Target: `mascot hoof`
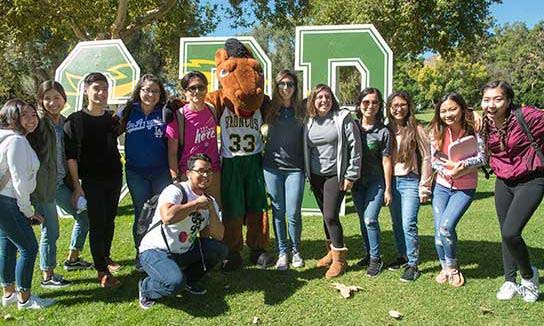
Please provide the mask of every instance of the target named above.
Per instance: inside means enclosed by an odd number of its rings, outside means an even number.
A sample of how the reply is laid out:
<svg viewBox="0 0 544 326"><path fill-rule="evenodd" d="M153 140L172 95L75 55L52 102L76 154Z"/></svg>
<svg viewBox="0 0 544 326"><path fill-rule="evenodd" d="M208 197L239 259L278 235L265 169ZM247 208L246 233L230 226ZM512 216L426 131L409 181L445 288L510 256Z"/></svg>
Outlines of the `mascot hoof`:
<svg viewBox="0 0 544 326"><path fill-rule="evenodd" d="M257 266L258 267L264 269L270 267L274 264L274 258L264 250L252 250L251 253L250 258L251 262Z"/></svg>
<svg viewBox="0 0 544 326"><path fill-rule="evenodd" d="M239 252L233 252L235 253L230 253L226 260L224 261L222 266L222 270L226 272L237 270L241 268L242 266L243 261L241 256Z"/></svg>

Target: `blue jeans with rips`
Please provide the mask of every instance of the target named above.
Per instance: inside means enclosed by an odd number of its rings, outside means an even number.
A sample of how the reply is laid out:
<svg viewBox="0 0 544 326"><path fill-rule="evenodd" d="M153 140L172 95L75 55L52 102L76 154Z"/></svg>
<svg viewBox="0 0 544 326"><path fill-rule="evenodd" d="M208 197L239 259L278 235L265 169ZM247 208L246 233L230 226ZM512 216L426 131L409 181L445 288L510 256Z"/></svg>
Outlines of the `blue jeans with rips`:
<svg viewBox="0 0 544 326"><path fill-rule="evenodd" d="M25 292L29 291L31 287L33 275L33 271L38 249L38 244L29 219L20 212L16 199L6 196L0 195L0 210L2 213L0 220L0 283L2 287L13 285L16 281L18 291Z"/></svg>
<svg viewBox="0 0 544 326"><path fill-rule="evenodd" d="M363 238L366 252L369 257L375 260L380 259L380 229L378 221L379 213L383 203L385 188L385 183L383 177L378 176L376 177L369 177L362 180L358 180L354 185L352 192L353 202L359 217L361 233Z"/></svg>
<svg viewBox="0 0 544 326"><path fill-rule="evenodd" d="M70 245L70 250L82 251L89 229L89 222L86 210L80 213L73 207L71 202L72 192L63 182L57 185L55 200L51 202L35 202L36 211L41 214L44 218L41 228L41 234L39 251L40 253L40 268L42 271L49 270L53 270L57 264L56 257L57 251L57 247L56 243L59 236L59 224L57 210L57 204L66 212L74 217L75 221L72 231Z"/></svg>
<svg viewBox="0 0 544 326"><path fill-rule="evenodd" d="M228 249L226 245L219 241L208 238L198 238L194 243L190 250L182 254L170 253L166 251L153 249L147 250L139 254L140 260L142 267L148 276L142 280L140 291L144 297L155 300L163 297L172 295L178 292L184 288L186 284L194 284L200 280L204 274L226 258L228 253Z"/></svg>
<svg viewBox="0 0 544 326"><path fill-rule="evenodd" d="M129 168L126 168L126 180L132 200L134 209L133 237L135 248L136 246L136 238L138 218L145 202L153 196L161 193L163 189L171 183L171 176L167 168L165 169L157 170L145 175Z"/></svg>
<svg viewBox="0 0 544 326"><path fill-rule="evenodd" d="M290 253L291 249L299 253L300 249L302 227L301 208L304 189L304 171L286 171L268 168L264 170L264 176L267 189L271 202L274 224L274 230L278 248L279 255ZM291 242L290 245L287 236L287 228ZM287 227L285 219L287 215Z"/></svg>
<svg viewBox="0 0 544 326"><path fill-rule="evenodd" d="M400 256L404 256L408 258L408 265L415 266L419 263L419 242L417 220L418 222L418 213L420 205L419 198L419 176L413 172L405 176L394 176L392 182L392 192L393 198L390 207L390 211L397 250Z"/></svg>
<svg viewBox="0 0 544 326"><path fill-rule="evenodd" d="M443 269L450 268L457 268L457 260L456 256L457 240L456 226L472 202L475 194L475 189L460 190L456 190L448 188L436 183L433 193L433 199L432 204L433 208L435 232L435 244L438 256L440 260Z"/></svg>

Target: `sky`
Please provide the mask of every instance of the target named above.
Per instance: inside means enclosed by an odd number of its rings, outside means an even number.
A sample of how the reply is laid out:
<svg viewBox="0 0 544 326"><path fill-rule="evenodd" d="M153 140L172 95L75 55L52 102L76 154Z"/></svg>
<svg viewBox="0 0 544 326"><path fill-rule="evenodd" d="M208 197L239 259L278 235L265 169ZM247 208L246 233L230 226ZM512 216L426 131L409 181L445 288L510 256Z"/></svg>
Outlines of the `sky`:
<svg viewBox="0 0 544 326"><path fill-rule="evenodd" d="M494 16L498 24L512 23L518 21L525 22L530 29L533 26L538 22L544 19L544 1L540 0L503 0L501 4L494 4L491 8L491 15ZM234 36L249 32L249 29L233 29L229 27L229 21L223 21L210 36ZM227 3L227 1L221 0L208 0L208 2L222 4Z"/></svg>

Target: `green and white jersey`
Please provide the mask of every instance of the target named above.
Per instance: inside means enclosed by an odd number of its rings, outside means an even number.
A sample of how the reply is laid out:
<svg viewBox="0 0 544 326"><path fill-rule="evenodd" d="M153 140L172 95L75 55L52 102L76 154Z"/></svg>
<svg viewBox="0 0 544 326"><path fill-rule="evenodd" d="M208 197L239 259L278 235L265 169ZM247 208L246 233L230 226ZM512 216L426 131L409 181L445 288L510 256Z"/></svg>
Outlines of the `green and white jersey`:
<svg viewBox="0 0 544 326"><path fill-rule="evenodd" d="M225 158L231 158L237 156L246 156L256 154L261 152L263 148L263 143L262 136L260 132L260 128L263 122L262 115L260 109L255 112L251 117L246 118L238 116L226 108L222 114L220 119L221 135L221 156Z"/></svg>

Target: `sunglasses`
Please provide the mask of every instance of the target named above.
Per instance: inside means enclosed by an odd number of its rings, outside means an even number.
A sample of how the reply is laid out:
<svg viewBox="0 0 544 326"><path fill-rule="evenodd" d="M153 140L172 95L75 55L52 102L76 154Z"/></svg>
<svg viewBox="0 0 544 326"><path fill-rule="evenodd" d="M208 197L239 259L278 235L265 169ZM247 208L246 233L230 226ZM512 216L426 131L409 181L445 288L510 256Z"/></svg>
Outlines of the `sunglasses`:
<svg viewBox="0 0 544 326"><path fill-rule="evenodd" d="M194 85L190 86L185 90L192 93L197 92L202 92L206 90L208 88L204 85L200 84L198 85Z"/></svg>
<svg viewBox="0 0 544 326"><path fill-rule="evenodd" d="M278 88L285 89L289 88L293 88L295 87L295 83L291 81L284 82L282 81L277 83Z"/></svg>
<svg viewBox="0 0 544 326"><path fill-rule="evenodd" d="M376 101L371 101L366 100L362 101L363 106L367 107L371 105L376 106L380 104L380 102Z"/></svg>

